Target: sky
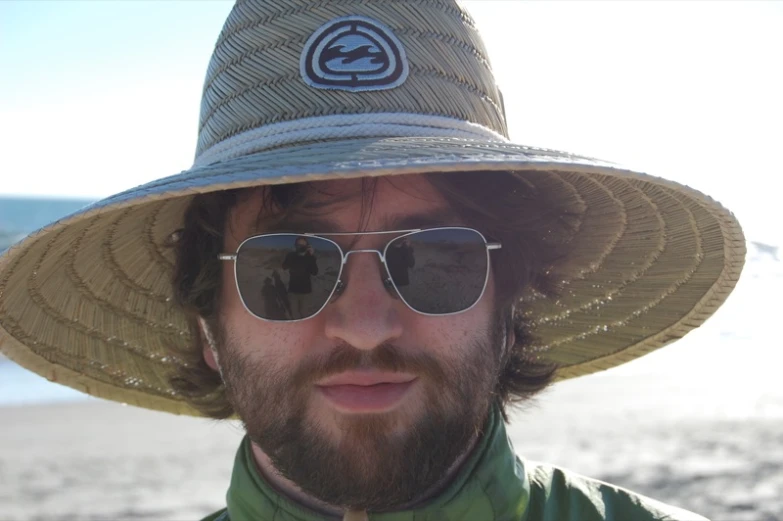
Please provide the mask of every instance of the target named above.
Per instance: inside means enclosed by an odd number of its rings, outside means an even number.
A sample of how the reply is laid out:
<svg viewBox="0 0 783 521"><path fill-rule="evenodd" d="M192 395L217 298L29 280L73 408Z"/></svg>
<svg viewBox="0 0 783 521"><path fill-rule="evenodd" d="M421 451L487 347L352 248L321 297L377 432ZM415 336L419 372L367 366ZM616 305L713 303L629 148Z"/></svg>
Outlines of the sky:
<svg viewBox="0 0 783 521"><path fill-rule="evenodd" d="M484 37L505 102L513 142L563 150L608 160L684 183L711 195L736 213L750 239L783 244L779 218L775 218L782 170L778 158L783 136L783 2L529 2L480 0L464 2L475 18ZM4 155L0 172L0 194L16 194L100 198L191 167L193 158L201 90L206 68L217 35L232 4L227 1L20 1L0 1L0 141Z"/></svg>

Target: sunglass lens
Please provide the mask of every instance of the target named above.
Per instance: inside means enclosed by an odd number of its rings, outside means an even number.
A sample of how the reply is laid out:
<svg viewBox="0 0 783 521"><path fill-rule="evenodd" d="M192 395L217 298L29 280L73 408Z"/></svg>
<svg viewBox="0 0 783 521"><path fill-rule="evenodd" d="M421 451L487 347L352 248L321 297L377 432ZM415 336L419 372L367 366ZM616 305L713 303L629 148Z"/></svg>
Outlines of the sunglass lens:
<svg viewBox="0 0 783 521"><path fill-rule="evenodd" d="M325 305L336 285L339 275L342 258L337 244L325 239L291 234L275 234L252 238L244 242L238 251L236 263L237 284L242 300L249 311L260 318L280 321L304 319L313 316Z"/></svg>
<svg viewBox="0 0 783 521"><path fill-rule="evenodd" d="M419 312L429 314L448 314L466 310L478 301L484 289L488 272L488 257L485 240L476 230L457 228L444 228L421 231L394 239L386 248L385 257L389 273L399 293L408 305Z"/></svg>

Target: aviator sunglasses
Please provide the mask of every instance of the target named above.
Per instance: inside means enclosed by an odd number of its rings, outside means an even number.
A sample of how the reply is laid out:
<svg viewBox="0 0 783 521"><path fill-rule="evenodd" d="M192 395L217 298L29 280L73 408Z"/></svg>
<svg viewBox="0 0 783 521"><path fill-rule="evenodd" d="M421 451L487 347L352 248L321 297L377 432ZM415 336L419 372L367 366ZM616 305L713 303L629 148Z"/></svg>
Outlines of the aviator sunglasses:
<svg viewBox="0 0 783 521"><path fill-rule="evenodd" d="M482 298L489 276L489 251L502 248L500 243L487 241L479 231L464 227L439 227L435 228L371 232L309 233L272 233L249 237L241 243L234 254L220 253L217 259L234 262L235 280L242 303L251 314L262 320L288 322L312 318L346 288L341 276L350 255L357 253L376 253L384 267L383 282L387 289L396 293L405 305L417 313L435 316L449 315L467 311ZM326 236L357 236L379 234L396 234L382 249L361 249L344 252L339 245Z"/></svg>

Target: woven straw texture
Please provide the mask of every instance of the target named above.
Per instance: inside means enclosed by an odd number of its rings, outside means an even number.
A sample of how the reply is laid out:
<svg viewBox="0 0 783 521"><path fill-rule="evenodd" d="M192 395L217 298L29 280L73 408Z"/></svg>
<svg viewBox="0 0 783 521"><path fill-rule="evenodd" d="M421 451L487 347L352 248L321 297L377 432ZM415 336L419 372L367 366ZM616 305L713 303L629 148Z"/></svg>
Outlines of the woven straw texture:
<svg viewBox="0 0 783 521"><path fill-rule="evenodd" d="M170 388L167 379L182 362L169 354L169 347L191 345L183 313L173 305L170 281L174 258L167 242L172 232L182 227L184 210L196 193L268 184L434 172L489 171L481 182L491 182L491 171L520 170L534 187L575 203L579 217L568 260L557 269L567 278L566 292L557 300L530 297L524 307L542 343L534 347L541 356L559 363L561 380L617 366L676 340L706 320L724 301L737 282L744 261L745 243L740 227L730 212L703 194L682 185L588 158L507 143L503 113L484 49L469 16L451 2L440 1L341 1L327 2L238 2L221 33L206 78L196 165L189 170L110 197L29 236L0 256L0 350L12 359L47 378L103 398L181 414L199 414ZM411 72L404 84L386 91L354 92L311 88L299 76L299 60L308 37L330 19L350 15L370 17L388 25L405 47ZM348 117L326 130L311 122L311 118ZM224 155L224 147L238 139L242 147ZM289 123L306 129L291 138ZM458 136L484 132L485 140ZM218 149L216 159L199 161ZM357 125L365 137L356 138Z"/></svg>
<svg viewBox="0 0 783 521"><path fill-rule="evenodd" d="M505 136L507 132L499 94L492 75L486 51L471 17L452 2L442 0L402 1L339 0L334 1L288 2L275 1L239 2L229 16L219 38L207 71L201 109L197 156L213 145L248 130L271 124L317 116L383 113L404 113L440 116L477 123ZM410 75L402 86L392 89L360 93L312 89L300 78L300 56L307 38L328 20L347 15L361 15L380 20L391 29L404 46L409 61Z"/></svg>

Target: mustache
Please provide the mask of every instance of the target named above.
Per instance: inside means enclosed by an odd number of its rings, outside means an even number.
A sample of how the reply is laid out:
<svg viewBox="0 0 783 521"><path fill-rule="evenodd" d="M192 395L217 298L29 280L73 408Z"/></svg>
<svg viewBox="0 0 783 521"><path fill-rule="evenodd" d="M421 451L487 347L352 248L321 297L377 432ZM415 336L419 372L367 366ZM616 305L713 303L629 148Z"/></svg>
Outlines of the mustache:
<svg viewBox="0 0 783 521"><path fill-rule="evenodd" d="M362 370L373 369L381 371L398 372L406 372L429 378L437 386L448 384L448 374L442 363L432 356L423 351L413 352L404 351L391 344L382 344L369 351L357 349L347 344L338 346L328 353L311 357L300 364L291 377L291 384L296 388L304 388L325 377L351 370Z"/></svg>

